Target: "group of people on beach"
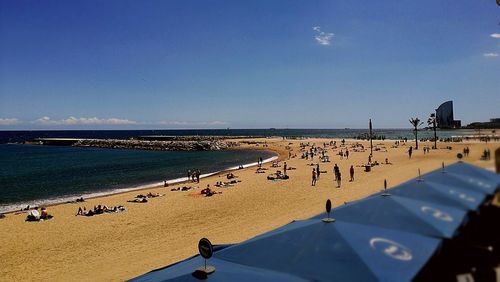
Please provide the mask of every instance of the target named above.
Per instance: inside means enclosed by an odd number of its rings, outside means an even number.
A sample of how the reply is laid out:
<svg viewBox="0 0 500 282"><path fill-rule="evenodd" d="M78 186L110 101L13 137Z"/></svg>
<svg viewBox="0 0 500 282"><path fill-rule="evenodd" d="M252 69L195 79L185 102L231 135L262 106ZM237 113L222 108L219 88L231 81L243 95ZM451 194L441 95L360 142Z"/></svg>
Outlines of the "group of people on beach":
<svg viewBox="0 0 500 282"><path fill-rule="evenodd" d="M200 177L201 173L199 169L194 170L194 169L192 170L188 170L187 172L187 176L188 180L190 180L194 182L199 183L200 181Z"/></svg>
<svg viewBox="0 0 500 282"><path fill-rule="evenodd" d="M320 167L319 163L317 163L315 168L312 169L312 181L311 185L314 186L316 185L316 183L319 179L322 172L320 171Z"/></svg>
<svg viewBox="0 0 500 282"><path fill-rule="evenodd" d="M491 154L490 149L485 149L483 152L482 157L481 155L481 160L490 160L491 158ZM470 152L467 152L467 157L469 153Z"/></svg>
<svg viewBox="0 0 500 282"><path fill-rule="evenodd" d="M98 205L91 209L87 210L86 207L79 207L76 216L80 215L83 216L92 216L107 213L121 212L126 210L124 206L120 205L111 207L107 207L106 205Z"/></svg>
<svg viewBox="0 0 500 282"><path fill-rule="evenodd" d="M38 209L33 209L29 211L27 216L26 221L42 221L51 219L53 216L49 214L47 208L43 207L40 210L40 212L38 212Z"/></svg>

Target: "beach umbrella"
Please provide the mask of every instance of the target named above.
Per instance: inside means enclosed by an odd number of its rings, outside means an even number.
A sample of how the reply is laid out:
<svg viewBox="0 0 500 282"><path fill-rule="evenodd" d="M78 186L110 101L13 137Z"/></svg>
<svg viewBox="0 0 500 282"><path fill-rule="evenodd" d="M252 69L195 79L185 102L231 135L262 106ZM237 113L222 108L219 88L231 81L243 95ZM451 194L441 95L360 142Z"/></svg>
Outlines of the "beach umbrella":
<svg viewBox="0 0 500 282"><path fill-rule="evenodd" d="M209 281L246 281L250 282L257 281L305 281L305 280L289 274L277 272L270 270L252 267L230 262L216 258L210 259L210 264L215 267L215 271L208 275L195 270L204 264L203 259L200 255L188 259L161 269L155 270L128 281L137 282L170 281L198 281L206 279Z"/></svg>
<svg viewBox="0 0 500 282"><path fill-rule="evenodd" d="M278 229L226 249L216 255L218 259L246 266L265 269L293 275L311 281L408 281L413 278L433 254L440 244L440 240L415 234L372 226L346 222L337 219L333 222L326 223L319 219L312 219L301 221L296 221Z"/></svg>
<svg viewBox="0 0 500 282"><path fill-rule="evenodd" d="M390 193L394 195L418 200L451 207L468 211L477 211L486 198L486 194L468 189L459 188L443 184L423 181L417 181L413 179L391 189Z"/></svg>
<svg viewBox="0 0 500 282"><path fill-rule="evenodd" d="M445 167L444 170L436 170L428 173L422 176L422 179L425 181L433 182L455 187L460 188L471 190L484 193L490 195L495 194L499 186L499 183L494 177L490 178L483 177L483 178L478 177L478 173L471 170L468 172L463 171L458 173L458 167L451 168L456 172L448 172L449 167Z"/></svg>
<svg viewBox="0 0 500 282"><path fill-rule="evenodd" d="M332 216L337 219L343 221L377 226L392 229L415 233L427 236L442 238L451 238L454 236L466 217L466 211L448 206L393 195L385 196L376 194L370 197L338 208L333 211ZM313 218L323 218L322 214Z"/></svg>
<svg viewBox="0 0 500 282"><path fill-rule="evenodd" d="M456 162L456 163L449 165L444 168L444 171L456 174L466 175L478 179L482 179L487 181L496 182L500 186L500 175L488 170L477 166L462 162Z"/></svg>

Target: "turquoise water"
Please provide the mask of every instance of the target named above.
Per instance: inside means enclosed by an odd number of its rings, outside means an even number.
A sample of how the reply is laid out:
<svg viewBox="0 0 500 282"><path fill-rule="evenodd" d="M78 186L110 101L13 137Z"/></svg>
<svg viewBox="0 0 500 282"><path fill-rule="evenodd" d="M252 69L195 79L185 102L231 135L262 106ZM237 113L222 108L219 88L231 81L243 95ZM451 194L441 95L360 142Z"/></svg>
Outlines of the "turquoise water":
<svg viewBox="0 0 500 282"><path fill-rule="evenodd" d="M39 204L57 202L72 199L82 195L86 196L123 191L138 186L157 184L167 180L185 177L188 169L200 169L202 174L219 171L240 165L256 162L259 157L266 159L275 155L271 152L257 151L214 151L192 152L171 152L90 148L4 144L0 148L0 212L17 209L28 204Z"/></svg>

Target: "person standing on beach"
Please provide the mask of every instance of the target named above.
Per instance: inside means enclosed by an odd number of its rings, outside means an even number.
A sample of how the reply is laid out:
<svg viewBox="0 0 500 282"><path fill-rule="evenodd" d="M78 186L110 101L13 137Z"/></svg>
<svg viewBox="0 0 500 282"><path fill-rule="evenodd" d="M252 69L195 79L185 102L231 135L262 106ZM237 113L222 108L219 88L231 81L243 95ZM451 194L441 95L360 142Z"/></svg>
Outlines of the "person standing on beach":
<svg viewBox="0 0 500 282"><path fill-rule="evenodd" d="M286 177L287 173L287 164L285 161L283 166L284 174Z"/></svg>
<svg viewBox="0 0 500 282"><path fill-rule="evenodd" d="M317 178L316 177L316 172L314 168L312 170L312 186L315 186Z"/></svg>
<svg viewBox="0 0 500 282"><path fill-rule="evenodd" d="M413 148L412 147L411 145L408 151L409 157L411 160Z"/></svg>
<svg viewBox="0 0 500 282"><path fill-rule="evenodd" d="M337 180L337 176L339 171L339 168L336 163L334 166L334 178L335 176L334 180Z"/></svg>
<svg viewBox="0 0 500 282"><path fill-rule="evenodd" d="M350 182L353 182L354 180L354 170L353 165L351 165L350 170Z"/></svg>
<svg viewBox="0 0 500 282"><path fill-rule="evenodd" d="M201 173L199 169L196 171L196 178L198 184L200 181L200 177Z"/></svg>
<svg viewBox="0 0 500 282"><path fill-rule="evenodd" d="M349 157L349 150L347 149L345 153L346 157L347 160Z"/></svg>
<svg viewBox="0 0 500 282"><path fill-rule="evenodd" d="M337 188L340 188L341 186L341 175L340 170L337 174L337 179L336 177L337 181Z"/></svg>
<svg viewBox="0 0 500 282"><path fill-rule="evenodd" d="M187 173L187 177L188 181L192 178L192 175L191 170L188 169Z"/></svg>

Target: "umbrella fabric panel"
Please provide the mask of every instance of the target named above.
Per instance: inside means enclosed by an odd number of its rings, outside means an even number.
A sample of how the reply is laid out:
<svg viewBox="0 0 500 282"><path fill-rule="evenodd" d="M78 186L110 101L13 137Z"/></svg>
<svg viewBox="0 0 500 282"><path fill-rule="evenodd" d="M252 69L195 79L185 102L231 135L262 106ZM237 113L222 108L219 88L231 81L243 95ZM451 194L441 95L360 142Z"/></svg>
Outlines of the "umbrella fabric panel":
<svg viewBox="0 0 500 282"><path fill-rule="evenodd" d="M361 224L373 225L385 228L394 229L429 236L443 238L451 238L464 219L466 212L448 207L415 200L407 199L393 195L389 196L374 195L351 205L342 206L332 211L332 217L343 221ZM452 215L452 219L450 222L449 217L437 218L441 215ZM322 214L313 218L322 218L326 216Z"/></svg>
<svg viewBox="0 0 500 282"><path fill-rule="evenodd" d="M396 196L390 196L392 198L424 221L430 224L440 231L447 238L453 237L466 218L466 211L442 205L439 204L410 199Z"/></svg>
<svg viewBox="0 0 500 282"><path fill-rule="evenodd" d="M494 185L484 181L479 181L471 177L466 177L451 173L444 173L437 171L433 171L423 176L424 181L427 181L446 185L458 188L466 189L487 194L489 195L493 195L497 189Z"/></svg>
<svg viewBox="0 0 500 282"><path fill-rule="evenodd" d="M494 184L498 187L500 184L500 175L477 166L462 162L458 162L456 163L445 167L445 171L457 174L466 175L475 178L485 180Z"/></svg>
<svg viewBox="0 0 500 282"><path fill-rule="evenodd" d="M457 188L442 184L438 184L424 181L420 182L414 180L407 182L390 189L390 193L394 195L443 205L465 210L474 211L478 209L480 205L485 199L486 195L465 189Z"/></svg>
<svg viewBox="0 0 500 282"><path fill-rule="evenodd" d="M251 267L240 265L225 261L214 258L208 260L208 265L214 266L216 270L214 273L208 275L208 280L213 281L240 281L244 282L263 281L292 281L303 282L304 280L285 273L278 273L273 271L262 269L258 269ZM196 269L204 265L204 260L200 255L161 270L151 272L135 278L129 281L138 282L181 281L201 281L195 277L192 274Z"/></svg>
<svg viewBox="0 0 500 282"><path fill-rule="evenodd" d="M378 281L402 281L411 280L427 262L434 253L441 243L441 240L416 234L381 228L374 228L370 226L346 223L338 226L339 231L347 236L344 237L348 243L355 247L356 251L366 264L376 274Z"/></svg>
<svg viewBox="0 0 500 282"><path fill-rule="evenodd" d="M319 220L296 221L275 232L271 232L262 237L253 239L222 251L218 254L218 258L236 263L259 268L265 268L296 275L308 280L318 280L322 281L333 280L338 277L345 279L360 281L376 281L375 277L358 256L351 246L345 243L332 224L326 224Z"/></svg>
<svg viewBox="0 0 500 282"><path fill-rule="evenodd" d="M294 228L287 232L279 232L266 237L237 245L220 252L218 258L241 264L262 268L269 268L277 271L291 273L308 280L331 281L378 281L382 280L391 281L410 280L425 263L439 245L439 240L402 232L375 227L336 221L332 223L324 223L316 218L300 223L300 227ZM384 272L390 272L395 275L385 275Z"/></svg>

